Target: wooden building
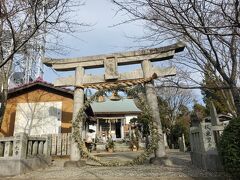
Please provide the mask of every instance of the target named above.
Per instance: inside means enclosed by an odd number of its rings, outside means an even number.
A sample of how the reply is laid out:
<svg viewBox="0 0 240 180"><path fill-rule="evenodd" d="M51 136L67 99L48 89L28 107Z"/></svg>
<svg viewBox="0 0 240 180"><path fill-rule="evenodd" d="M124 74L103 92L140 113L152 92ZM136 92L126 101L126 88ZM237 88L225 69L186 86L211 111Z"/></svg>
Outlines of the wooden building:
<svg viewBox="0 0 240 180"><path fill-rule="evenodd" d="M16 133L21 132L25 132L31 135L52 134L71 133L73 109L73 90L56 87L51 84L44 82L39 78L37 81L9 90L7 105L1 128L1 134L4 136L12 136ZM96 121L90 123L86 126L86 130L93 129L95 132L93 136L103 140L104 141L111 135L114 140L120 140L128 137L131 129L130 124L130 119L138 116L141 112L136 106L132 99L122 99L119 101L112 101L108 99L104 102L92 102L91 107L86 110L89 120L96 119Z"/></svg>
<svg viewBox="0 0 240 180"><path fill-rule="evenodd" d="M9 90L7 104L1 128L1 134L4 136L11 136L19 132L25 132L31 135L50 134L66 133L70 133L72 125L73 99L73 92L72 90L56 87L51 84L44 82L40 79L39 79L34 82ZM93 116L92 108L88 108L85 113L89 116Z"/></svg>

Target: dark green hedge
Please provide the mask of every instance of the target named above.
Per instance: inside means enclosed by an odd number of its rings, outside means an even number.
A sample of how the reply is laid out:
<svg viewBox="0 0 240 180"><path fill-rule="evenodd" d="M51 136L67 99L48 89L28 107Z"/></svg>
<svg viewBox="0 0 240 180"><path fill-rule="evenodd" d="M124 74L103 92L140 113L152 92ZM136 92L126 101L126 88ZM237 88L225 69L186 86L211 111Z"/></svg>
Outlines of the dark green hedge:
<svg viewBox="0 0 240 180"><path fill-rule="evenodd" d="M237 118L232 120L231 120L228 125L224 130L219 142L218 146L218 150L224 167L224 170L235 178L240 177L240 117Z"/></svg>

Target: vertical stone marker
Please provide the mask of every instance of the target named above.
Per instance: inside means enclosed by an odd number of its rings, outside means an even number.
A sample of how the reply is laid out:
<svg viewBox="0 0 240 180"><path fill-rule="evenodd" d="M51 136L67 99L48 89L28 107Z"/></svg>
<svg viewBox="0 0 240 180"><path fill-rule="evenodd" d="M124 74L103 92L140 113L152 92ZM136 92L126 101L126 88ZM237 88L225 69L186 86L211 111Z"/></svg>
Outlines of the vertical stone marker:
<svg viewBox="0 0 240 180"><path fill-rule="evenodd" d="M27 134L25 133L17 133L14 137L14 156L19 159L25 159L27 155L28 145L29 147L28 142ZM31 156L31 153L30 154Z"/></svg>

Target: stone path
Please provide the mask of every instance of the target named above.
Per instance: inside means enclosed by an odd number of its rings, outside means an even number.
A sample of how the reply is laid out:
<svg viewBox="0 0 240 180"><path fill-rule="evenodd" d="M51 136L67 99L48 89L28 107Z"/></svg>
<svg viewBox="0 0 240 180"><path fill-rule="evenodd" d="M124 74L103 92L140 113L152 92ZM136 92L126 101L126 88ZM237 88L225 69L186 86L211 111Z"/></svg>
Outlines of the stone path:
<svg viewBox="0 0 240 180"><path fill-rule="evenodd" d="M21 179L57 179L61 180L65 179L69 180L80 179L108 180L123 179L127 180L138 179L138 180L145 179L208 179L225 179L223 173L215 173L202 170L196 168L191 165L190 157L188 153L182 153L175 151L171 151L167 153L169 157L173 162L173 166L168 167L153 165L147 163L143 165L132 166L116 167L107 167L91 166L89 165L78 168L74 167L63 168L63 164L66 159L55 159L50 167L46 169L43 169L29 173L13 177L5 178L14 180ZM121 152L123 153L103 154L99 155L103 158L124 160L131 159L139 154L132 152Z"/></svg>

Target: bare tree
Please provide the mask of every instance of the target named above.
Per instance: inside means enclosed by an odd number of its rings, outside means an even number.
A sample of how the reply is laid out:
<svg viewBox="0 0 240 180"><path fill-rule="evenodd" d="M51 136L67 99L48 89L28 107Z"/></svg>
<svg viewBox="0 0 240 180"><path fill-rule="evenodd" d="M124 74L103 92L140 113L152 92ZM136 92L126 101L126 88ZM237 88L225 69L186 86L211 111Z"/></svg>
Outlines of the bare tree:
<svg viewBox="0 0 240 180"><path fill-rule="evenodd" d="M144 21L149 33L144 38L153 42L153 46L159 44L165 41L181 40L187 43L187 53L182 56L182 60L180 63L192 69L192 71L204 72L207 64L209 67L208 72L216 76L221 79L221 85L217 85L216 88L227 88L231 90L232 97L236 108L236 114L240 116L240 102L239 75L240 69L239 65L240 59L239 53L240 21L240 9L239 0L208 0L206 1L198 0L120 0L112 0L120 9L120 10L128 12L132 17L131 21L139 20Z"/></svg>
<svg viewBox="0 0 240 180"><path fill-rule="evenodd" d="M0 112L0 124L1 124L4 112L6 106L8 89L8 81L11 71L12 64L14 59L18 53L21 53L25 49L30 47L27 46L31 39L36 38L39 34L48 33L54 31L62 32L67 33L73 32L73 27L84 25L80 23L71 21L69 13L72 13L73 9L81 5L81 2L72 0L1 0L0 3L0 91L0 101L1 105Z"/></svg>
<svg viewBox="0 0 240 180"><path fill-rule="evenodd" d="M171 125L174 125L178 116L180 115L181 111L181 107L185 106L186 107L192 102L194 98L192 93L191 90L187 89L183 89L172 87L158 87L157 89L157 93L160 98L166 102L168 106L168 116Z"/></svg>

